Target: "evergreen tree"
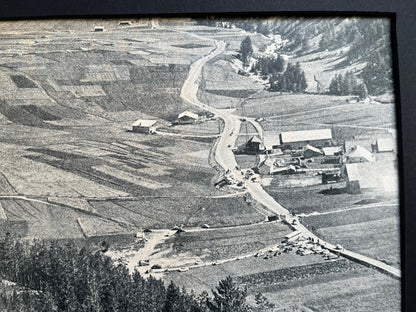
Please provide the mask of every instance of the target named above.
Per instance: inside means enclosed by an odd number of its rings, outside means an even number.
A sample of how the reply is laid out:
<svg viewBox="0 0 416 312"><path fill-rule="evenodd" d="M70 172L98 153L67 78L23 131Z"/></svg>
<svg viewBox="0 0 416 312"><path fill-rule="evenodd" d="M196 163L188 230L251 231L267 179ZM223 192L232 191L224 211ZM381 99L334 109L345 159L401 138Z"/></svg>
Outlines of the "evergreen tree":
<svg viewBox="0 0 416 312"><path fill-rule="evenodd" d="M361 99L366 99L368 96L368 91L365 83L361 83L358 87L358 92L357 90L358 95L360 98Z"/></svg>
<svg viewBox="0 0 416 312"><path fill-rule="evenodd" d="M262 294L261 293L257 293L255 296L256 307L254 311L259 312L264 312L271 311L275 306L274 304L269 302L267 298Z"/></svg>
<svg viewBox="0 0 416 312"><path fill-rule="evenodd" d="M166 297L162 311L163 312L180 312L184 311L184 308L182 303L180 291L178 287L171 281L171 282L168 287L166 293Z"/></svg>
<svg viewBox="0 0 416 312"><path fill-rule="evenodd" d="M253 52L253 50L251 40L249 36L247 36L241 43L240 47L240 51L241 59L243 62L244 66L248 66L248 62Z"/></svg>
<svg viewBox="0 0 416 312"><path fill-rule="evenodd" d="M219 286L216 287L216 290L211 290L214 296L213 300L208 300L208 306L211 312L245 312L249 311L249 307L246 303L246 299L247 295L246 289L242 290L236 285L230 276L228 276L219 282Z"/></svg>

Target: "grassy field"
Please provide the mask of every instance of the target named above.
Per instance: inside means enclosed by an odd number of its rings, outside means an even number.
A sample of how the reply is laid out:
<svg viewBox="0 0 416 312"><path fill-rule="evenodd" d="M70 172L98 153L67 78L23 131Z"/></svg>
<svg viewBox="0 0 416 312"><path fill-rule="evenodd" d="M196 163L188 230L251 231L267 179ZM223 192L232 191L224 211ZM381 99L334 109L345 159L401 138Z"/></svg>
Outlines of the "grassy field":
<svg viewBox="0 0 416 312"><path fill-rule="evenodd" d="M191 285L195 291L209 291L214 289L219 280L228 275L234 276L241 287L248 286L248 301L254 303L254 293L261 292L278 307L290 311L295 308L302 312L302 307L316 311L348 311L349 307L353 307L354 311L398 311L400 307L400 285L398 281L376 272L345 260L340 260L329 262L323 261L321 256L316 255L300 256L294 253L284 254L270 259L250 258L213 266L192 269L186 272L168 272L165 277L167 281L172 280L179 285ZM389 298L387 305L385 298Z"/></svg>
<svg viewBox="0 0 416 312"><path fill-rule="evenodd" d="M242 169L247 168L252 168L257 166L258 164L258 159L256 155L246 155L243 154L239 155L235 155L236 161L237 163Z"/></svg>
<svg viewBox="0 0 416 312"><path fill-rule="evenodd" d="M399 219L397 215L396 217L386 217L369 221L360 222L319 228L316 232L319 236L334 243L340 244L346 248L379 260L395 267L400 268L400 252Z"/></svg>
<svg viewBox="0 0 416 312"><path fill-rule="evenodd" d="M322 256L318 255L299 256L293 252L286 253L267 259L263 259L263 256L246 258L220 264L201 267L193 268L186 272L166 272L164 278L167 281L173 280L178 285L190 285L196 292L208 291L216 286L220 280L230 275L236 279L241 283L245 276L252 276L269 272L283 271L294 267L312 265L318 263L325 263Z"/></svg>
<svg viewBox="0 0 416 312"><path fill-rule="evenodd" d="M317 185L301 187L282 188L277 186L273 180L270 185L266 187L267 192L286 208L297 213L302 213L309 214L315 212L324 212L336 210L344 208L347 206L353 206L363 200L373 201L377 201L379 195L370 191L360 194L349 194L344 191L345 185L343 182L330 185ZM326 194L331 187L341 190L339 194Z"/></svg>
<svg viewBox="0 0 416 312"><path fill-rule="evenodd" d="M196 136L218 135L220 128L217 120L195 125L178 127L181 136L156 135L152 136L127 132L132 122L139 118L158 120L161 127L166 127L170 120L186 109L194 109L180 99L180 89L188 74L190 64L213 49L215 43L210 39L200 39L172 26L171 30L140 27L119 28L117 20L100 21L90 20L77 23L65 23L65 27L55 21L45 21L35 35L33 28L37 24L31 21L14 23L14 31L5 30L5 23L0 23L0 30L8 38L1 43L2 63L9 65L0 69L1 86L9 91L1 94L0 114L11 122L2 123L0 132L1 162L0 166L2 193L8 195L17 193L46 199L90 213L96 213L104 218L112 218L136 225L162 227L186 221L193 225L208 223L215 226L256 222L264 217L241 199L209 199L204 197L227 194L212 187L218 176L208 163L213 138L200 138ZM34 219L24 214L34 225L28 229L32 236L39 222L36 218L48 220L49 211L42 208ZM73 237L80 227L71 221L56 235ZM103 22L104 32L94 33L94 25ZM69 220L76 220L78 216L73 215ZM78 33L75 40L71 32ZM242 218L236 218L237 213L241 213ZM126 197L136 199L127 202Z"/></svg>
<svg viewBox="0 0 416 312"><path fill-rule="evenodd" d="M194 255L200 257L205 261L215 261L235 257L253 252L271 245L278 245L285 235L291 231L287 226L280 223L265 223L263 224L257 224L235 228L225 228L212 230L208 230L196 232L186 232L169 239L165 242L172 250L170 254L172 256L179 253L185 253Z"/></svg>
<svg viewBox="0 0 416 312"><path fill-rule="evenodd" d="M321 185L287 188L280 188L276 186L276 182L272 181L271 185L266 188L271 195L286 208L297 214L303 215L302 222L319 236L331 243L340 244L346 248L386 262L400 268L400 257L399 248L400 244L399 225L399 209L396 198L384 198L375 192L365 192L361 194L352 195L342 192L344 183L333 184L334 189L339 189L342 193L329 195L324 192L332 186Z"/></svg>
<svg viewBox="0 0 416 312"><path fill-rule="evenodd" d="M261 288L267 298L278 306L303 306L314 311L361 311L365 312L376 311L390 311L392 312L400 310L400 283L397 281L379 273L367 270L359 272L337 272L320 276L314 276L294 281L278 283L269 287Z"/></svg>
<svg viewBox="0 0 416 312"><path fill-rule="evenodd" d="M312 128L311 126L318 128L341 125L353 129L355 125L362 129L366 129L366 127L395 128L395 108L393 104L361 103L347 103L346 100L350 97L309 94L281 94L277 92L273 92L263 91L243 101L243 106L239 106L237 110L239 114L254 117L274 117L274 120L268 120L261 123L265 130L276 130L276 125L284 131L298 129L302 129L298 127Z"/></svg>
<svg viewBox="0 0 416 312"><path fill-rule="evenodd" d="M184 196L178 196L176 197L171 196L163 197L154 197L152 196L140 198L133 200L116 200L108 201L90 200L89 202L99 214L110 218L119 219L127 223L130 223L142 228L168 228L176 225L195 226L199 226L207 224L213 227L246 224L262 221L265 217L260 214L251 206L246 203L243 197L232 198L215 198Z"/></svg>

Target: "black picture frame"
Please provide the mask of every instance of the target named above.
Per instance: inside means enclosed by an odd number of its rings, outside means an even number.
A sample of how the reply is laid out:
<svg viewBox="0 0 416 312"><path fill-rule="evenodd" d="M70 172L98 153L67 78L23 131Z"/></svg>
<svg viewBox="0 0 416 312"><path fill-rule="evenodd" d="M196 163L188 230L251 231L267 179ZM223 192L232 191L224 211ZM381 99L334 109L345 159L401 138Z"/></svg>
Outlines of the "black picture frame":
<svg viewBox="0 0 416 312"><path fill-rule="evenodd" d="M403 0L399 1L385 0L258 0L235 1L225 0L179 0L170 2L161 0L117 0L86 1L78 0L69 1L61 0L40 0L36 1L22 0L20 1L3 1L0 5L0 19L44 18L57 17L109 17L133 15L170 15L179 16L190 15L223 14L242 15L260 14L321 16L345 14L368 15L383 15L391 18L393 27L394 66L398 109L398 128L400 134L401 174L401 214L403 311L413 311L416 306L416 297L411 295L414 293L416 281L414 268L416 251L414 238L416 233L416 212L413 208L413 204L416 200L416 158L413 153L416 145L416 126L414 120L416 116L416 105L412 104L416 96L416 59L415 55L416 39L414 32L416 28L416 2L412 0Z"/></svg>

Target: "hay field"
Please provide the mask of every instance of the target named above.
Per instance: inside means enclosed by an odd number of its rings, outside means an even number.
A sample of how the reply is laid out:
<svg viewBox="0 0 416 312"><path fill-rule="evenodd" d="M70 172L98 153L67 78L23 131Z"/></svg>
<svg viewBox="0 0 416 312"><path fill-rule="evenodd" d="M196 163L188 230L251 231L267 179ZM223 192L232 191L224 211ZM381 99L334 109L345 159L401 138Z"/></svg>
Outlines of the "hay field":
<svg viewBox="0 0 416 312"><path fill-rule="evenodd" d="M2 191L5 195L18 194L50 200L58 212L60 205L134 224L162 227L187 220L189 224L211 223L215 226L255 222L264 217L242 200L204 198L227 193L212 186L218 177L208 162L213 138L201 140L196 137L219 134L220 127L216 120L192 126L179 126L181 136L156 135L150 136L125 131L137 118L157 119L163 128L179 113L191 107L179 97L181 87L188 73L190 64L213 49L214 41L185 31L187 26L155 29L134 19L132 27L119 28L117 20L100 21L94 20L71 22L49 20L39 24L34 21L15 22L12 30L4 22L0 22L0 29L3 39L0 45L0 91L0 113L2 117L0 140L2 161L0 167ZM94 26L102 22L105 29L103 33L94 33ZM152 213L147 206L159 209L157 216L146 216ZM66 228L57 237L65 237L65 231L72 237L71 230ZM178 198L184 198L187 203L183 208ZM157 197L153 203L142 196ZM134 198L136 204L130 206L134 201L127 203L126 198ZM118 204L106 199L121 199ZM42 210L38 212L40 219L46 212ZM198 210L202 202L206 210ZM71 222L75 232L80 230ZM175 209L181 212L175 215Z"/></svg>
<svg viewBox="0 0 416 312"><path fill-rule="evenodd" d="M216 261L236 257L254 252L272 245L279 245L284 236L292 231L289 227L280 223L260 223L251 225L230 228L212 229L193 232L186 232L168 239L164 243L161 249L171 249L169 256L182 253L191 254L199 257L205 261Z"/></svg>

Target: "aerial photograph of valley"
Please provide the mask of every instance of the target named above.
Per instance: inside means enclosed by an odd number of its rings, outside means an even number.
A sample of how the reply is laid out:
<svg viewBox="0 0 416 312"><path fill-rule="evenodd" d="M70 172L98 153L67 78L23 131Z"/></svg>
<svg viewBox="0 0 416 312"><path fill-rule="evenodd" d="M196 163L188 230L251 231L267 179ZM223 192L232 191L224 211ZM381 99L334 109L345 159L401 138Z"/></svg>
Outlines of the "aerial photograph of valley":
<svg viewBox="0 0 416 312"><path fill-rule="evenodd" d="M390 19L377 17L286 17L272 16L237 18L211 16L194 18L54 19L0 21L0 311L228 312L293 311L343 311L388 312L401 310L401 284L398 143Z"/></svg>

